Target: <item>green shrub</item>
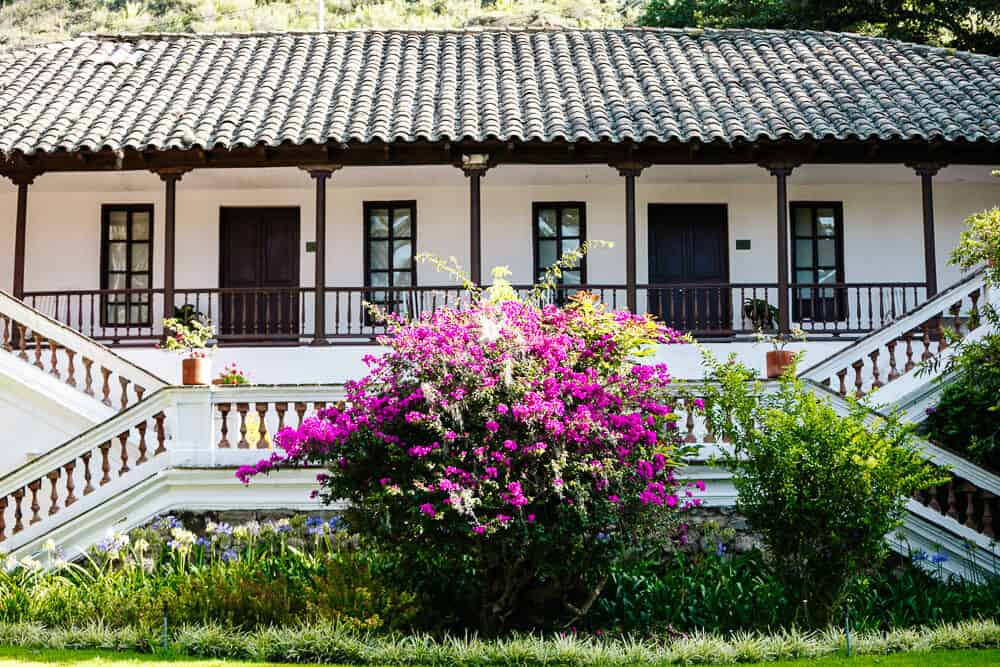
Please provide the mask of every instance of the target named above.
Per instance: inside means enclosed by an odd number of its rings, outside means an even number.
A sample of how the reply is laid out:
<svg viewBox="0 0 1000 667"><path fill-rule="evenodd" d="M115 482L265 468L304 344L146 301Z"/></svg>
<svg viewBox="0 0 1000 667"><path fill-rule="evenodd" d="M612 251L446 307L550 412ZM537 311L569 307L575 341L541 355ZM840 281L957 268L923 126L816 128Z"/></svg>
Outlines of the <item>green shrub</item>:
<svg viewBox="0 0 1000 667"><path fill-rule="evenodd" d="M732 469L738 495L737 509L761 536L788 595L797 602L798 622L809 627L826 626L853 579L879 565L887 552L885 536L899 525L907 499L916 491L943 482L941 475L929 465L912 442L908 432L895 417L869 422L867 408L852 402L847 415L839 415L831 405L806 390L794 376L794 368L783 376L772 392L756 379L756 373L731 359L722 364L706 351L706 411L711 430L734 444L723 462Z"/></svg>
<svg viewBox="0 0 1000 667"><path fill-rule="evenodd" d="M994 285L1000 285L1000 208L994 207L968 217L965 221L966 228L961 232L959 244L952 251L949 261L965 271L971 271L985 266L987 281Z"/></svg>
<svg viewBox="0 0 1000 667"><path fill-rule="evenodd" d="M945 385L936 405L930 408L923 428L929 438L967 456L976 462L1000 470L1000 334L993 333L974 340L964 340L958 343L937 380ZM993 306L986 306L980 315L996 328L1000 325L1000 318Z"/></svg>

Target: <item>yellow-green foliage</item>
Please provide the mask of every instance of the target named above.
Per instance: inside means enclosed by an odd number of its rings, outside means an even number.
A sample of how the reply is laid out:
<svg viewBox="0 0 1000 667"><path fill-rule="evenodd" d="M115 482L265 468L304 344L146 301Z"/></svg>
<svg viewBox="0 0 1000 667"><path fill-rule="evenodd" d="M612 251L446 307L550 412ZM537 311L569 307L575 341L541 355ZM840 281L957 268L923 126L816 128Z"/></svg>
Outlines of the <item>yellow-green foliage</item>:
<svg viewBox="0 0 1000 667"><path fill-rule="evenodd" d="M1000 285L1000 208L995 207L975 214L966 219L966 229L961 232L960 241L951 254L950 262L967 271L985 264L987 268L986 276L988 281L995 285Z"/></svg>
<svg viewBox="0 0 1000 667"><path fill-rule="evenodd" d="M7 45L53 41L86 32L191 32L313 30L317 28L317 0L16 0L0 10L0 41ZM347 28L370 28L452 29L468 26L512 26L618 27L635 19L635 7L613 0L499 0L489 3L478 0L325 0L325 25L326 29Z"/></svg>

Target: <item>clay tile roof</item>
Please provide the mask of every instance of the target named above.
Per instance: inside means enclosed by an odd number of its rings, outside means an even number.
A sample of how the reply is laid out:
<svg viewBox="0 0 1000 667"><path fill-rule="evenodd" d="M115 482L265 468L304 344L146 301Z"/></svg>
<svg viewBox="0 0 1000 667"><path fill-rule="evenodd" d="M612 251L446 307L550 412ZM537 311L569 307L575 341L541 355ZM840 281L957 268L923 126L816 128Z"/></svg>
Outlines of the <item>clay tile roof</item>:
<svg viewBox="0 0 1000 667"><path fill-rule="evenodd" d="M615 29L609 30L343 31L316 33L91 36L0 54L0 152L204 148L336 142L475 140L739 142L772 139L983 140L1000 143L1000 59L855 35L800 31Z"/></svg>

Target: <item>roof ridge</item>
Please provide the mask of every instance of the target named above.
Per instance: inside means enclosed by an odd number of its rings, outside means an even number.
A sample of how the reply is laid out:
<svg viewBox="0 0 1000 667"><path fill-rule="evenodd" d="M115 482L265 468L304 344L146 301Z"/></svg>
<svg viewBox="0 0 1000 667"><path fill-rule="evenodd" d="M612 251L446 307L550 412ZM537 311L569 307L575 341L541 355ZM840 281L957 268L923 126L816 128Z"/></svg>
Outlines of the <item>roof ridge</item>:
<svg viewBox="0 0 1000 667"><path fill-rule="evenodd" d="M809 35L827 37L837 37L891 44L922 51L1000 60L1000 56L971 52L948 47L925 44L875 35L844 31L827 31L811 29L682 27L665 27L628 25L619 27L513 26L509 27L489 26L473 26L458 28L383 28L369 27L328 29L323 31L313 30L288 30L193 32L124 32L120 33L86 32L69 39L42 43L32 46L43 46L49 44L69 43L81 38L112 42L135 42L145 40L167 41L184 40L261 38L290 36L299 37L350 34L401 34L432 35L517 34L622 33L659 33L689 36L764 35Z"/></svg>

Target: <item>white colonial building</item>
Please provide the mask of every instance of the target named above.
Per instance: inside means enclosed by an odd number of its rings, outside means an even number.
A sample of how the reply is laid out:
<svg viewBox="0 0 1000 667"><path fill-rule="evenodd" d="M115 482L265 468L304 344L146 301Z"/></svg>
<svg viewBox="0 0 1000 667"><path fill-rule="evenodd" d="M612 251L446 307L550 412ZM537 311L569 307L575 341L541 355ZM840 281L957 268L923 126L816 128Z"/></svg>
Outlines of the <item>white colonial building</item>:
<svg viewBox="0 0 1000 667"><path fill-rule="evenodd" d="M807 331L805 376L833 398L873 390L917 419L935 389L912 368L921 359L948 353L943 327L981 336L971 315L988 296L978 276L964 277L946 261L968 215L1000 203L1000 180L990 174L1000 163L1000 59L858 36L807 32L743 31L584 31L344 32L303 34L94 36L0 55L0 172L11 184L0 192L0 286L0 417L10 434L0 468L0 548L30 549L46 536L82 545L114 520L133 526L166 509L306 507L310 475L279 477L249 490L235 487L231 467L256 457L275 431L340 395L340 382L360 375L382 329L362 306L372 301L404 314L464 303L469 295L416 254L455 258L478 284L488 283L491 266L508 266L515 284L527 286L564 251L598 239L614 246L595 250L548 297L557 300L583 288L611 307L650 312L723 353L734 352L761 368L766 348L752 342L754 329ZM909 538L920 543L990 539L1000 479L941 450L932 455L958 466L960 480L913 505ZM245 388L181 388L178 358L154 348L164 319L185 306L219 328L218 367L236 361L258 386ZM673 347L659 351L678 378L700 378L697 349ZM717 478L712 503L733 500L725 473L706 469L696 474ZM717 446L691 414L688 439Z"/></svg>

